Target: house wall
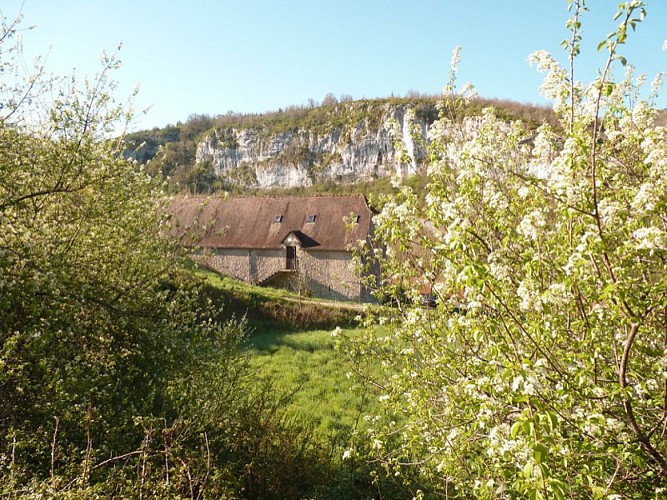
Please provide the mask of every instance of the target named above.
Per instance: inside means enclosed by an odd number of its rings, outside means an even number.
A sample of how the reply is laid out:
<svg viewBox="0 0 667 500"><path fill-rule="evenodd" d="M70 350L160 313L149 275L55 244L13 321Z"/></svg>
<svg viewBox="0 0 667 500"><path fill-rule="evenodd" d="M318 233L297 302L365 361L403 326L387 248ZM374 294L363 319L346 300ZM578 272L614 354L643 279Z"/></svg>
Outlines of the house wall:
<svg viewBox="0 0 667 500"><path fill-rule="evenodd" d="M285 250L259 250L237 249L205 249L197 254L198 260L215 271L251 283L260 283L285 267Z"/></svg>
<svg viewBox="0 0 667 500"><path fill-rule="evenodd" d="M294 289L305 288L317 297L341 300L368 301L367 297L354 270L354 265L351 253L331 251L309 251L297 248L298 273L291 276L284 276L281 282L276 281L273 285ZM251 283L261 283L286 268L286 249L270 250L227 249L207 249L196 253L196 259L217 272Z"/></svg>
<svg viewBox="0 0 667 500"><path fill-rule="evenodd" d="M254 254L254 258L256 258L257 274L252 282L255 283L260 283L269 278L277 272L285 269L286 265L286 256L284 248L277 250L252 250L250 255Z"/></svg>
<svg viewBox="0 0 667 500"><path fill-rule="evenodd" d="M361 286L359 280L354 271L354 265L351 253L347 252L321 251L309 251L301 249L298 253L298 259L299 271L306 281L308 287L314 296L325 298L344 300L360 300Z"/></svg>
<svg viewBox="0 0 667 500"><path fill-rule="evenodd" d="M196 253L197 260L214 270L222 274L228 275L240 280L250 282L250 276L249 255L248 250L240 249L221 250L211 249L205 249Z"/></svg>

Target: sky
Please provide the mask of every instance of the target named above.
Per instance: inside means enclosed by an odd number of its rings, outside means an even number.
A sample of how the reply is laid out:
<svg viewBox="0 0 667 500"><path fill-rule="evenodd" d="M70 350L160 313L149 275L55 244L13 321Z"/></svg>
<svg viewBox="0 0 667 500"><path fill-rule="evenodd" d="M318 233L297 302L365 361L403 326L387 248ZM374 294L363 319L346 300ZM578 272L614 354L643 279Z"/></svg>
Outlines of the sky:
<svg viewBox="0 0 667 500"><path fill-rule="evenodd" d="M308 103L310 99L320 102L328 94L351 96L355 99L406 95L410 92L439 94L448 79L451 55L456 45L462 48L457 82L473 84L481 97L507 99L526 103L547 104L538 91L543 77L528 65L528 55L539 48L549 51L564 64L567 57L559 43L570 36L564 25L569 15L566 0L293 0L1 0L0 13L10 20L22 11L22 27L36 27L22 32L26 65L39 55L45 57L48 70L58 75L96 75L102 50L112 52L122 43L118 56L124 65L112 76L118 81L117 97L122 101L137 84L140 90L134 101L135 109L148 112L138 115L133 129L148 129L187 120L190 114L260 113ZM650 0L646 16L621 53L651 80L657 72L667 71L667 51L661 49L667 37L667 0ZM590 11L582 18L584 38L577 77L588 82L605 60L605 53L595 51L598 44L614 27L613 15L620 0L587 0ZM657 104L667 108L666 88Z"/></svg>

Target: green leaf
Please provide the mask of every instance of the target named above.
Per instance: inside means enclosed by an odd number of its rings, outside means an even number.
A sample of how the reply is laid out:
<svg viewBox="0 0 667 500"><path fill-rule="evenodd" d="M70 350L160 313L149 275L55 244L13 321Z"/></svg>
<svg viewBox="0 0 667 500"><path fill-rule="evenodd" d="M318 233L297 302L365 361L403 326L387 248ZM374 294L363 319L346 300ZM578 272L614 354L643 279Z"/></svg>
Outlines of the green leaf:
<svg viewBox="0 0 667 500"><path fill-rule="evenodd" d="M551 411L547 411L546 413L549 417L551 426L550 427L550 431L552 431L558 427L558 416L555 412Z"/></svg>
<svg viewBox="0 0 667 500"><path fill-rule="evenodd" d="M546 461L548 457L548 449L544 445L537 443L533 448L533 458L535 459L536 463L540 464Z"/></svg>
<svg viewBox="0 0 667 500"><path fill-rule="evenodd" d="M532 477L533 473L534 466L532 462L528 461L524 466L522 470L522 475L523 473L524 478L529 479Z"/></svg>
<svg viewBox="0 0 667 500"><path fill-rule="evenodd" d="M559 500L563 500L566 498L566 494L568 489L566 483L557 479L552 478L549 484L553 493L555 498Z"/></svg>

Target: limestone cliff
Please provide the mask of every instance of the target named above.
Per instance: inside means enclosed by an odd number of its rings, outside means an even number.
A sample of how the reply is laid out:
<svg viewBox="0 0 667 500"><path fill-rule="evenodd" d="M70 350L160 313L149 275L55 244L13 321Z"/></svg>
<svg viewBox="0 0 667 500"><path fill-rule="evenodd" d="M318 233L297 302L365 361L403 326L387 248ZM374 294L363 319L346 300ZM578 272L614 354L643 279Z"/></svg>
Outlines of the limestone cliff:
<svg viewBox="0 0 667 500"><path fill-rule="evenodd" d="M329 181L344 183L366 180L388 175L397 168L395 144L397 140L413 160L419 156L409 130L410 105L394 105L386 103L371 112L353 113L356 103L341 103L330 111L328 122L276 131L269 126L235 127L216 128L210 131L196 144L196 164L210 162L216 174L230 184L254 188L278 188L306 186ZM424 135L427 129L427 122L417 117L416 122Z"/></svg>
<svg viewBox="0 0 667 500"><path fill-rule="evenodd" d="M424 154L413 140L411 129L428 142L430 126L438 116L437 96L416 96L336 102L315 106L291 106L286 109L259 114L228 113L224 115L191 115L186 122L134 133L126 137L127 150L123 154L145 164L148 172L165 180L173 192L209 193L218 190L244 191L250 189L309 187L315 184L343 184L383 177L400 168L399 175L416 168ZM546 122L558 126L551 108L478 98L467 103L464 113L474 116L479 115L484 107L493 106L500 117L507 120L521 120L533 129ZM397 162L398 149L408 155L408 162Z"/></svg>

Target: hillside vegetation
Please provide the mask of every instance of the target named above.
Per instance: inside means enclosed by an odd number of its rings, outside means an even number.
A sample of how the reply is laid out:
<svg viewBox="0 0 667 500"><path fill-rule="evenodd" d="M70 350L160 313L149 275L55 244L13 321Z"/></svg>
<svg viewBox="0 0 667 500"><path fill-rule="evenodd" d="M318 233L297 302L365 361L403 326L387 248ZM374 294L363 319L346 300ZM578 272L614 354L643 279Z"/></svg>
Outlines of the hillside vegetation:
<svg viewBox="0 0 667 500"><path fill-rule="evenodd" d="M214 132L220 147L232 149L236 147L235 132L247 129L257 130L267 137L287 132L307 130L309 134L322 135L338 129L343 137L361 124L369 131L377 130L389 109L407 107L414 110L416 118L428 126L438 118L438 96L413 95L405 98L395 97L381 99L347 100L340 102L331 97L320 106L292 106L283 110L258 114L230 113L213 117L208 115L192 115L183 123L131 134L127 137L128 153L142 163L150 162L148 171L168 181L173 192L212 192L223 189L246 193L250 191L257 192L248 185L228 182L217 176L210 164L203 162L197 163L195 156L198 144L207 136ZM555 116L551 108L518 103L506 100L492 100L479 98L468 102L463 113L471 116L479 115L484 107L492 106L496 108L499 115L508 120L523 120L534 128L543 123L556 124ZM337 189L336 179L320 179L311 189L321 192L331 192ZM309 161L303 154L309 154L307 150L291 151L286 150L281 153L283 161ZM284 155L293 155L291 159Z"/></svg>

